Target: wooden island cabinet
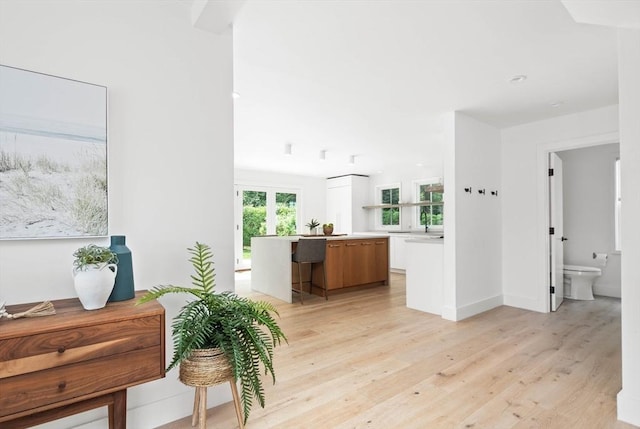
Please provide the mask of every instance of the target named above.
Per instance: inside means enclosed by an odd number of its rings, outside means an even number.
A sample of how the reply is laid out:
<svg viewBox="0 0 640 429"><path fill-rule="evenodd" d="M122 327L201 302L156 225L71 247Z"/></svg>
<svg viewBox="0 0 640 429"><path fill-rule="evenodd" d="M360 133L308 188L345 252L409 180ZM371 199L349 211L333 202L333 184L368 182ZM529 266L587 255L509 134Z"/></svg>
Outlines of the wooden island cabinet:
<svg viewBox="0 0 640 429"><path fill-rule="evenodd" d="M165 376L165 310L157 301L135 306L136 299L109 304L101 310L85 311L77 298L53 301L56 315L33 318L0 319L0 427L4 429L25 428L102 406L108 406L110 429L122 429L126 428L126 388ZM8 306L9 313L24 311L35 304Z"/></svg>
<svg viewBox="0 0 640 429"><path fill-rule="evenodd" d="M344 268L344 287L356 286L380 282L386 285L389 279L388 252L388 238L380 238L376 239L365 239L351 240L345 243Z"/></svg>
<svg viewBox="0 0 640 429"><path fill-rule="evenodd" d="M389 238L385 236L372 236L368 237L358 236L318 236L317 239L327 238L325 263L327 279L327 288L329 292L345 291L349 288L370 285L389 285ZM291 265L291 253L295 250L299 237L253 237L252 242L252 289L291 303L291 285L298 284L298 268ZM314 264L313 284L323 287L322 264ZM302 276L308 283L309 275L309 267L305 264L302 268ZM321 288L314 288L314 293L321 292Z"/></svg>
<svg viewBox="0 0 640 429"><path fill-rule="evenodd" d="M327 243L325 262L327 266L332 268L327 270L326 269L327 281L327 289L330 290L341 289L344 285L344 264L343 264L345 252L345 241L332 241Z"/></svg>

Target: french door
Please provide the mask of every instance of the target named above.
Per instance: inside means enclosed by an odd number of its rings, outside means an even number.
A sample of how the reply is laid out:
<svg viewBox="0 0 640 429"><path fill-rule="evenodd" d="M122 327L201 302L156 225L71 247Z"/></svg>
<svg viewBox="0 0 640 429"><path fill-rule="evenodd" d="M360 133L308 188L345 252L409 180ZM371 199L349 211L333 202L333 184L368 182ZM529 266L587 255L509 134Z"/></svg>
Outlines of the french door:
<svg viewBox="0 0 640 429"><path fill-rule="evenodd" d="M236 199L235 222L236 226L235 239L236 269L249 269L251 265L251 237L266 235L297 235L299 222L299 190L280 188L236 185Z"/></svg>

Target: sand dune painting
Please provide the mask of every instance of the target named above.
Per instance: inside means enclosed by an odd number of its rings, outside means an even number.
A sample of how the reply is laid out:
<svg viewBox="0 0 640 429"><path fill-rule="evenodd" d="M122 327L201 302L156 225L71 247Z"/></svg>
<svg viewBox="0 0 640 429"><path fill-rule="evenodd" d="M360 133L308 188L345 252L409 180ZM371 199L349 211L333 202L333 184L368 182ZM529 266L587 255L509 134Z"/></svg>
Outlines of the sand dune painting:
<svg viewBox="0 0 640 429"><path fill-rule="evenodd" d="M106 87L0 65L0 239L49 238L103 236L108 234L107 180L107 91Z"/></svg>

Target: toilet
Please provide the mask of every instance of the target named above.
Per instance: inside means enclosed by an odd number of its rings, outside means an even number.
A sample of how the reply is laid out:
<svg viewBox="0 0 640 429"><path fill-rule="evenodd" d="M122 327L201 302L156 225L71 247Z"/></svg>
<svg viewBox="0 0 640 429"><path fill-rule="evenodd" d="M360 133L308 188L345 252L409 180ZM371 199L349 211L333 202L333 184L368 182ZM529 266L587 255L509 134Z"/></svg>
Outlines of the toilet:
<svg viewBox="0 0 640 429"><path fill-rule="evenodd" d="M563 273L564 275L564 297L566 298L578 300L593 300L593 284L595 279L601 275L601 269L599 268L573 265L564 265Z"/></svg>

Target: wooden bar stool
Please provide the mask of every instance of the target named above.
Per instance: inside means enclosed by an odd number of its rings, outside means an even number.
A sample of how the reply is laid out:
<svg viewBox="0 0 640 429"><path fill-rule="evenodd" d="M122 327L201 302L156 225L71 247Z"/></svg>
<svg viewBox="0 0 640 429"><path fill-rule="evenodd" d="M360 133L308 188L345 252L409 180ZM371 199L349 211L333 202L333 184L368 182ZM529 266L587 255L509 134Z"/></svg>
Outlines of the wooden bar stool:
<svg viewBox="0 0 640 429"><path fill-rule="evenodd" d="M326 238L316 238L314 239L300 239L297 244L296 250L292 255L292 262L297 263L298 267L299 281L299 291L292 288L292 291L299 292L301 304L303 304L303 291L302 264L310 264L310 278L309 282L310 286L309 290L312 294L313 282L313 264L318 263L322 263L323 275L323 295L327 301L327 280L325 264L326 250Z"/></svg>

